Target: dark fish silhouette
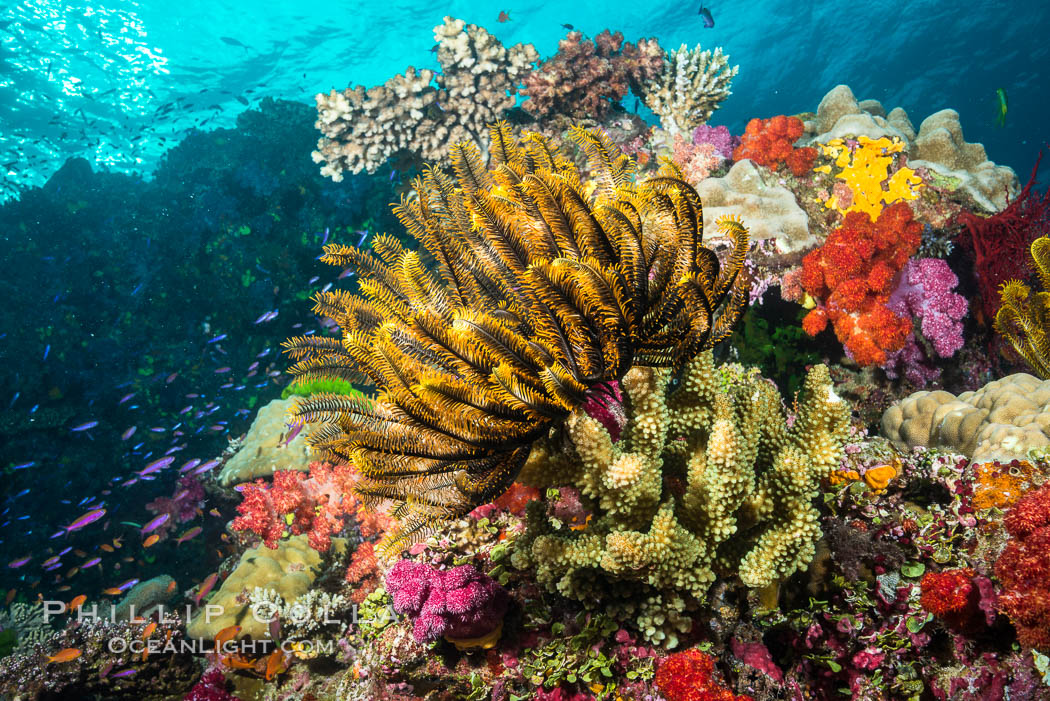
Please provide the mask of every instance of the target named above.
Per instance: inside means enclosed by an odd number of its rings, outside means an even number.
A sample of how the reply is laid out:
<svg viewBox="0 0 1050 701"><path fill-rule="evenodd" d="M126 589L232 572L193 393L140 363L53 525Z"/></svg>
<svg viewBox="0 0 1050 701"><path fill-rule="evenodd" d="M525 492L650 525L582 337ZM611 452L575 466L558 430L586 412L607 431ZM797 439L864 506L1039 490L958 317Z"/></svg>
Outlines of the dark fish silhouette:
<svg viewBox="0 0 1050 701"><path fill-rule="evenodd" d="M236 46L243 48L247 51L248 47L238 40L231 37L224 36L219 39L227 45Z"/></svg>
<svg viewBox="0 0 1050 701"><path fill-rule="evenodd" d="M709 9L701 3L698 13L703 19L704 27L707 28L713 28L715 24L713 17Z"/></svg>
<svg viewBox="0 0 1050 701"><path fill-rule="evenodd" d="M566 23L561 25L562 27L563 28L569 31L574 31L574 26L571 24Z"/></svg>

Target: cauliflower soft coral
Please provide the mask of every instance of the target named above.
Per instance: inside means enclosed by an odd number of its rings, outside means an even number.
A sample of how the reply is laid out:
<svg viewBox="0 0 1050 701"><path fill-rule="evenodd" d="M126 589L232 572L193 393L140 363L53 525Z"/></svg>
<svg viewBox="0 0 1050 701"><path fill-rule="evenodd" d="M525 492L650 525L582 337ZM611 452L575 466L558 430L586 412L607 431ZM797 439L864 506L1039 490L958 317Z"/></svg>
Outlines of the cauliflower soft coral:
<svg viewBox="0 0 1050 701"><path fill-rule="evenodd" d="M240 515L233 521L232 528L237 531L251 531L262 537L269 548L275 549L279 540L287 534L297 535L306 533L312 548L324 552L330 547L332 534L343 530L345 515L353 514L358 504L351 491L356 478L352 467L345 465L331 467L324 463L311 463L309 475L295 470L274 472L272 485L260 479L243 488L243 502L237 508Z"/></svg>
<svg viewBox="0 0 1050 701"><path fill-rule="evenodd" d="M809 147L795 149L792 144L803 135L804 125L799 118L780 115L767 119L752 119L748 124L740 144L733 153L733 160L750 159L756 163L774 169L780 163L784 163L796 177L801 177L811 171L815 159L818 155L816 149Z"/></svg>
<svg viewBox="0 0 1050 701"><path fill-rule="evenodd" d="M656 673L654 681L661 694L669 701L752 701L751 697L746 695L737 695L719 683L716 677L713 658L697 649L692 649L670 655L663 661Z"/></svg>
<svg viewBox="0 0 1050 701"><path fill-rule="evenodd" d="M897 316L887 306L895 277L920 245L921 225L913 219L911 208L903 201L886 208L874 223L865 213L853 212L847 214L841 226L832 232L823 246L811 252L803 259L802 286L809 295L820 303L803 321L803 328L811 336L825 329L829 320L848 354L861 366L882 365L887 361L887 352L901 350L912 328L910 319Z"/></svg>
<svg viewBox="0 0 1050 701"><path fill-rule="evenodd" d="M995 573L1002 587L998 602L1000 609L1008 615L1017 630L1019 643L1028 647L1050 650L1050 484L1029 492L1014 505L1003 520L1011 539L995 564Z"/></svg>

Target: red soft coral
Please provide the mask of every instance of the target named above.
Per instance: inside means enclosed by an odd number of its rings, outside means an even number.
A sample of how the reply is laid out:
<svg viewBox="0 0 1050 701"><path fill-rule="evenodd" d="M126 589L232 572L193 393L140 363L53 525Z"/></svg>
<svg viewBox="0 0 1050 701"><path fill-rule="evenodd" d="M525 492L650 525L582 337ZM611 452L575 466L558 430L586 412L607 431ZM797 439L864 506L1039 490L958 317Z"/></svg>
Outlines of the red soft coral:
<svg viewBox="0 0 1050 701"><path fill-rule="evenodd" d="M1050 650L1050 484L1026 493L1011 509L1004 520L1005 527L1012 537L996 562L995 571L1002 588L998 601L1000 610L1007 614L1017 630L1019 643L1028 647Z"/></svg>
<svg viewBox="0 0 1050 701"><path fill-rule="evenodd" d="M780 115L767 119L752 119L748 124L739 146L734 151L732 159L738 161L746 158L766 167L773 169L782 163L797 177L802 177L810 171L817 156L817 150L811 147L793 149L793 143L801 137L804 129L802 121L798 118Z"/></svg>
<svg viewBox="0 0 1050 701"><path fill-rule="evenodd" d="M959 568L926 573L920 583L921 593L920 602L924 610L942 619L951 628L962 631L970 630L983 618L979 608L980 595L974 580L975 572L972 568Z"/></svg>
<svg viewBox="0 0 1050 701"><path fill-rule="evenodd" d="M353 468L347 465L332 467L324 463L311 463L309 475L298 471L279 471L274 473L272 485L260 479L243 488L243 502L237 508L240 515L231 523L233 530L253 532L262 537L269 548L276 548L279 540L287 533L294 535L307 534L311 547L319 551L325 551L330 547L332 534L342 530L345 516L354 512L358 505L351 489L357 478Z"/></svg>
<svg viewBox="0 0 1050 701"><path fill-rule="evenodd" d="M691 649L683 652L672 654L663 661L656 673L654 682L661 694L669 701L752 701L751 697L744 695L737 695L720 683L715 676L714 661L712 657L696 649Z"/></svg>
<svg viewBox="0 0 1050 701"><path fill-rule="evenodd" d="M809 313L803 323L804 330L811 335L818 333L830 322L849 356L861 366L882 365L887 362L887 353L900 350L908 339L912 326L910 318L897 316L886 305L900 269L918 249L922 226L914 220L910 207L903 201L886 207L874 223L864 212L849 212L840 226L829 235L824 245L804 256L801 280L803 287L821 306Z"/></svg>

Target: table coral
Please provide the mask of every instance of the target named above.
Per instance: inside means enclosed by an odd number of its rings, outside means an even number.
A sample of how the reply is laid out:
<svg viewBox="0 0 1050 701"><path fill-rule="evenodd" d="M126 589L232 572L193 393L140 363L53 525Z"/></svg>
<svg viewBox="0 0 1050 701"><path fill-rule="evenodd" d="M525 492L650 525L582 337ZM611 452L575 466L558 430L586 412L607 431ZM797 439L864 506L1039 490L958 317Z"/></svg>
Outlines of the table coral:
<svg viewBox="0 0 1050 701"><path fill-rule="evenodd" d="M874 221L886 205L905 200L916 199L923 182L915 171L905 166L895 166L894 154L904 152L905 144L901 140L884 137L874 140L863 135L854 140L834 139L820 146L824 156L833 159L834 166L840 170L833 175L848 187L849 194L845 197L837 191L825 201L825 207L837 210L844 214L851 212L864 212ZM831 172L831 165L821 166L826 172Z"/></svg>
<svg viewBox="0 0 1050 701"><path fill-rule="evenodd" d="M386 590L392 596L394 609L397 613L409 616L413 621L413 636L420 643L431 642L442 637L461 639L478 639L501 627L510 601L509 595L495 580L479 572L471 565L463 565L447 570L439 570L428 564L400 559L386 574Z"/></svg>
<svg viewBox="0 0 1050 701"><path fill-rule="evenodd" d="M1019 642L1024 646L1050 650L1050 485L1026 493L1011 509L1003 521L1011 539L995 564L995 573L1002 586L999 602L1001 610L1007 614L1017 630Z"/></svg>
<svg viewBox="0 0 1050 701"><path fill-rule="evenodd" d="M887 305L895 276L918 249L922 230L906 203L898 202L885 209L874 222L863 212L849 212L842 224L831 233L822 247L806 255L803 261L802 285L806 292L821 303L804 318L803 329L811 335L816 335L831 322L848 355L862 366L886 364L888 352L901 350L911 330L910 320L896 315Z"/></svg>
<svg viewBox="0 0 1050 701"><path fill-rule="evenodd" d="M661 71L648 79L644 87L644 103L660 118L663 128L673 134L689 134L692 130L706 122L723 101L731 94L730 84L738 72L738 66L729 67L729 57L719 46L713 50L701 50L699 44L690 50L684 43L679 49L668 51Z"/></svg>
<svg viewBox="0 0 1050 701"><path fill-rule="evenodd" d="M622 601L609 600L610 590L630 601L636 624L647 638L673 646L689 619L681 615L689 597L701 600L717 573L736 575L749 587L762 588L809 564L820 532L811 499L838 461L850 410L832 391L825 367L811 368L798 399L798 415L788 428L779 396L772 384L740 371L725 388L708 352L690 362L679 384L671 391L667 371L635 367L620 384L627 396L628 421L620 441L614 444L600 422L578 411L567 424L571 447L559 451L537 446L523 472L522 480L547 488L570 484L578 488L595 515L583 528L571 528L549 515L541 502L529 505L527 533L515 542L515 565L535 568L538 581L548 589L591 605L622 608Z"/></svg>
<svg viewBox="0 0 1050 701"><path fill-rule="evenodd" d="M331 535L342 530L346 516L355 513L358 505L352 491L357 477L350 465L330 466L324 463L311 463L309 475L296 471L281 471L274 473L272 485L260 480L244 487L242 503L237 507L239 516L232 521L231 528L236 531L251 531L262 537L267 547L275 549L279 540L288 535L308 534L310 545L321 552L327 550L331 542Z"/></svg>
<svg viewBox="0 0 1050 701"><path fill-rule="evenodd" d="M625 41L622 33L605 30L592 40L586 40L580 31L570 31L566 38L560 41L557 53L540 64L537 69L525 76L521 94L528 98L521 105L526 112L540 119L556 115L579 119L601 120L609 111L612 105L620 101L630 89L641 95L641 85L658 75L664 64L664 52L655 39L640 39L636 45Z"/></svg>
<svg viewBox="0 0 1050 701"><path fill-rule="evenodd" d="M487 133L487 126L515 105L515 92L539 57L532 44L519 44L506 48L484 28L446 16L443 23L433 29L441 73L411 68L380 85L369 88L359 86L317 95L318 119L316 125L323 135L311 157L322 165L321 173L340 182L344 171L373 173L392 156L400 152L410 152L429 162L445 161L448 144L466 140L478 140Z"/></svg>

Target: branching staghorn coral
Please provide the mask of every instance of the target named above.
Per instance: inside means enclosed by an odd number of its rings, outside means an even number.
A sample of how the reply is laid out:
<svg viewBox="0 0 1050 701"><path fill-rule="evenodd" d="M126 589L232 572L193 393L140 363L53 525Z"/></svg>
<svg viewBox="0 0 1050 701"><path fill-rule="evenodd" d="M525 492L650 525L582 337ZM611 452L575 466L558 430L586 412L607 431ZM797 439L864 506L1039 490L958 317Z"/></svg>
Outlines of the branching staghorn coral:
<svg viewBox="0 0 1050 701"><path fill-rule="evenodd" d="M391 157L400 152L410 152L429 162L443 161L446 155L446 144L466 140L479 140L485 135L487 125L498 119L515 104L515 90L540 56L531 44L519 44L506 48L484 28L445 16L444 23L434 28L438 60L442 67L441 73L411 67L380 85L369 88L359 86L317 95L318 119L316 125L323 135L312 155L315 163L323 163L321 173L340 182L344 171L373 173Z"/></svg>
<svg viewBox="0 0 1050 701"><path fill-rule="evenodd" d="M538 581L552 591L588 604L628 613L642 612L635 622L652 642L674 642L674 626L660 626L658 614L680 608L683 602L702 600L715 576L738 576L747 587L764 588L808 565L819 537L818 514L812 503L821 481L838 463L848 427L849 406L834 394L826 366L811 368L798 398L794 422L788 421L775 386L754 374L716 369L709 351L691 361L674 389L668 369L634 368L622 380L627 418L623 436L616 444L599 421L579 411L567 420L568 449L536 446L519 480L548 490L568 483L579 488L593 514L586 526L567 526L537 503L530 504L527 533L515 543L514 564L536 569Z"/></svg>
<svg viewBox="0 0 1050 701"><path fill-rule="evenodd" d="M1001 306L995 316L994 327L997 332L1009 341L1016 351L1041 379L1050 379L1050 236L1037 238L1031 245L1031 254L1043 291L1034 293L1025 283L1018 280L1010 280L1004 283L1000 291Z"/></svg>
<svg viewBox="0 0 1050 701"><path fill-rule="evenodd" d="M663 128L674 134L689 134L698 126L705 123L719 106L731 93L729 88L732 80L738 73L738 66L728 67L728 55L724 54L721 48L701 51L699 44L691 50L684 43L679 49L667 52L663 72L644 86L645 97L643 102L660 117Z"/></svg>
<svg viewBox="0 0 1050 701"><path fill-rule="evenodd" d="M329 461L352 461L363 476L356 489L368 506L390 502L401 525L383 540L382 553L418 539L438 523L461 516L504 491L524 464L532 445L609 382L621 378L634 363L677 366L728 336L748 299L748 278L740 273L747 246L747 231L738 220L725 219L723 229L735 245L724 264L701 243L703 226L701 201L671 162L649 181L632 182L634 164L600 132L573 128L569 136L590 156L593 190L587 189L577 168L537 133L516 141L506 124L491 127L491 166L486 170L476 146L458 143L450 151L457 178L429 168L394 210L407 229L437 261L437 273L426 269L418 252L405 250L393 236L376 236L369 252L342 245L327 245L323 261L357 272L361 294L336 291L318 294L314 312L335 319L342 331L342 339L311 336L290 339L284 346L298 362L291 370L300 383L326 376L375 385L378 394L364 399L324 393L302 400L293 411L298 420L321 423L310 435L311 445Z"/></svg>

